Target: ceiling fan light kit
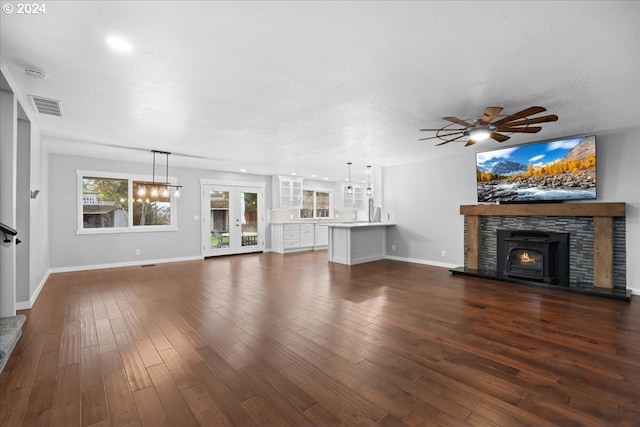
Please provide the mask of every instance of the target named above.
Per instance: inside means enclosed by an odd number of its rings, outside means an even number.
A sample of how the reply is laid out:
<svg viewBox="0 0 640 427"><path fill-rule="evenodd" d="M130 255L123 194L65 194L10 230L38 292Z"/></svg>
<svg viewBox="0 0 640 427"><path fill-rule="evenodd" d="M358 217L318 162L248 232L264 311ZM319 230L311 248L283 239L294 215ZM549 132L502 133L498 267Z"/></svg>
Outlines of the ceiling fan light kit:
<svg viewBox="0 0 640 427"><path fill-rule="evenodd" d="M539 126L529 126L534 124L557 121L558 115L550 115L535 117L529 117L546 111L545 107L533 106L511 115L500 115L503 109L502 107L487 107L481 117L463 120L455 117L443 117L450 123L438 129L421 129L420 131L436 132L436 136L419 139L423 140L438 139L442 141L435 146L442 145L467 137L466 147L490 138L500 143L509 140L510 136L504 134L523 133L536 133L543 129ZM452 128L453 125L459 125L461 128Z"/></svg>

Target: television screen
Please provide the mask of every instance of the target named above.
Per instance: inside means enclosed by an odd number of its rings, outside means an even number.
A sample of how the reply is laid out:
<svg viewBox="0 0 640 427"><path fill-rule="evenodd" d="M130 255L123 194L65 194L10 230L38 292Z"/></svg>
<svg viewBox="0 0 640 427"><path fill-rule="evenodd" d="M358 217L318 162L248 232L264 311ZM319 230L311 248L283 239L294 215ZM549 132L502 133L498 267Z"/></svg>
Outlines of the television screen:
<svg viewBox="0 0 640 427"><path fill-rule="evenodd" d="M564 138L476 153L477 191L478 202L507 203L596 199L596 139L594 135Z"/></svg>

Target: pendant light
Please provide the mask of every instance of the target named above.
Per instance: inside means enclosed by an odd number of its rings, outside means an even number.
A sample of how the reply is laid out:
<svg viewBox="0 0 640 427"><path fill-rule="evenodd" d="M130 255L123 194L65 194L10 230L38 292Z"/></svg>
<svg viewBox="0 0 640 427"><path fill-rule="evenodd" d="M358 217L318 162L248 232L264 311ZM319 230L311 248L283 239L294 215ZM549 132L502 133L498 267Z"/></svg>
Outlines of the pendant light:
<svg viewBox="0 0 640 427"><path fill-rule="evenodd" d="M371 178L371 165L368 165L367 168L368 181L368 185L366 189L366 194L367 196L371 196L372 195Z"/></svg>
<svg viewBox="0 0 640 427"><path fill-rule="evenodd" d="M347 194L351 195L353 192L353 186L351 185L350 170L352 163L353 162L348 162L348 179Z"/></svg>
<svg viewBox="0 0 640 427"><path fill-rule="evenodd" d="M151 197L156 198L160 193L165 198L170 197L170 189L175 189L174 195L175 199L180 197L180 189L183 186L170 184L168 180L168 159L171 152L152 150L153 156L153 167L152 174L151 193ZM156 183L155 176L156 154L166 155L166 165L165 170L166 174L164 183ZM139 188L138 193L139 197L144 197L147 192L144 185Z"/></svg>

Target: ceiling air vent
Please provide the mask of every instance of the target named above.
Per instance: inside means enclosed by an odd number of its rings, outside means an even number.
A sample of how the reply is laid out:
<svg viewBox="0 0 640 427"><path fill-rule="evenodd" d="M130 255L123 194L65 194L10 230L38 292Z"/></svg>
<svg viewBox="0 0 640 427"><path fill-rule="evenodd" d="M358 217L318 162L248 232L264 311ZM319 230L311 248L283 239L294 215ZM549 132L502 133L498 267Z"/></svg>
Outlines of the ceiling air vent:
<svg viewBox="0 0 640 427"><path fill-rule="evenodd" d="M60 101L37 96L29 95L29 97L34 107L39 113L43 114L47 114L62 117L62 110Z"/></svg>

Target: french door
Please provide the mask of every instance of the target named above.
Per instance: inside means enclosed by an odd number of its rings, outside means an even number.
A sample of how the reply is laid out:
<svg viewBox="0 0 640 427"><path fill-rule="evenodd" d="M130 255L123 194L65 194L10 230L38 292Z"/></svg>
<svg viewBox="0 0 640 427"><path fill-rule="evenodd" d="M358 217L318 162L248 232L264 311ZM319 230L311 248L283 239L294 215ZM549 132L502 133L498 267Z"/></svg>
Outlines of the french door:
<svg viewBox="0 0 640 427"><path fill-rule="evenodd" d="M203 253L204 257L213 256L264 251L264 188L226 185L211 185L207 184L202 186L202 213Z"/></svg>

